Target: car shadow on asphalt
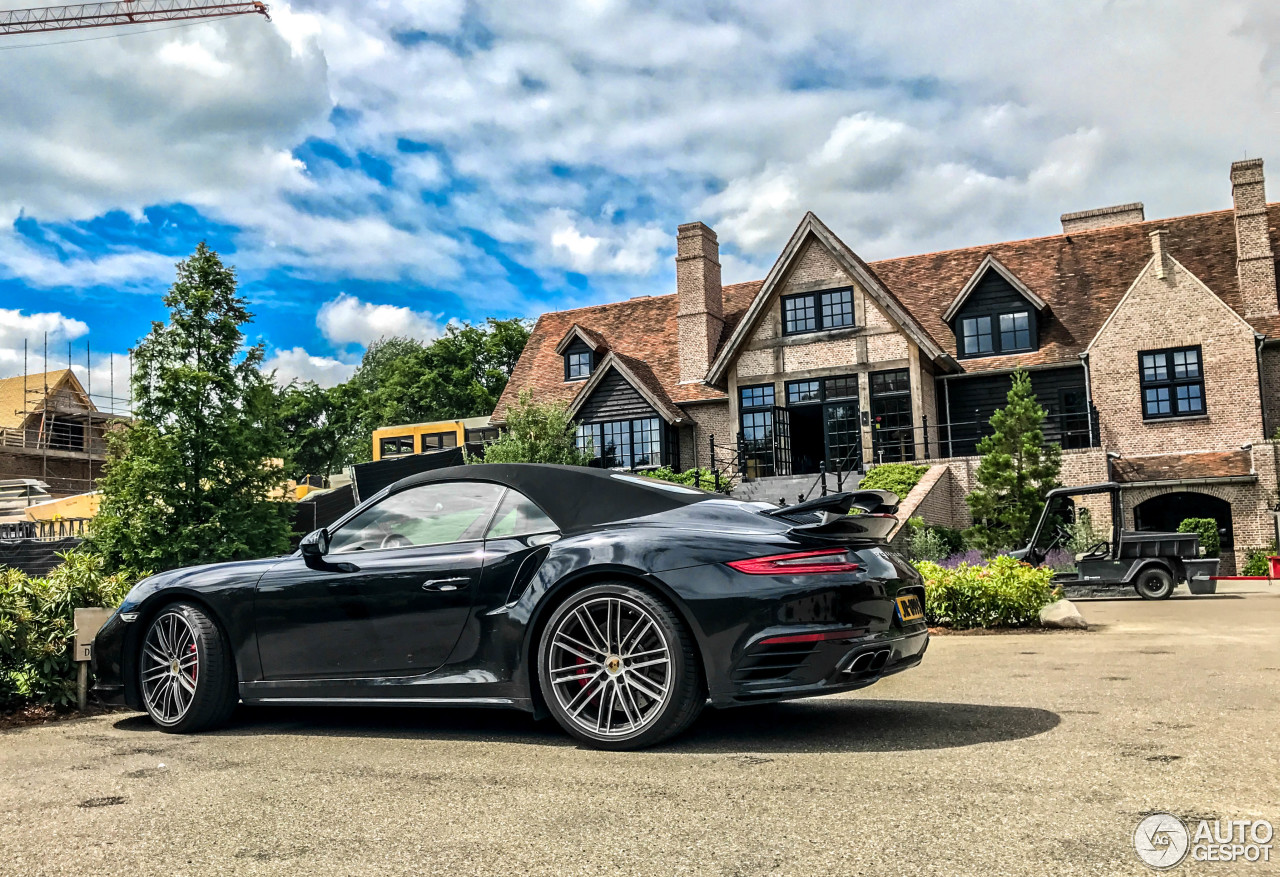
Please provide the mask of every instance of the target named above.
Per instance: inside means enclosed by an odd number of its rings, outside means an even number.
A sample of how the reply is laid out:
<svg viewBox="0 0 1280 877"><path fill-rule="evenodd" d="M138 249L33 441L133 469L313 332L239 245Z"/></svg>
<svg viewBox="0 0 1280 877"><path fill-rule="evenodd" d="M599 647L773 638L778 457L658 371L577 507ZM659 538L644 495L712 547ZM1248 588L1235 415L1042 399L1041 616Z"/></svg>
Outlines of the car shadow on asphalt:
<svg viewBox="0 0 1280 877"><path fill-rule="evenodd" d="M845 752L923 751L1022 739L1049 732L1061 722L1059 714L1040 708L941 702L845 699L767 704L724 710L707 709L688 731L660 747L658 751L701 753L840 751ZM544 746L571 746L575 743L550 720L536 721L521 713L492 710L460 709L265 707L240 707L227 727L210 733L227 736L323 736L392 738L511 743ZM158 731L145 715L134 715L115 722L116 729L137 732Z"/></svg>

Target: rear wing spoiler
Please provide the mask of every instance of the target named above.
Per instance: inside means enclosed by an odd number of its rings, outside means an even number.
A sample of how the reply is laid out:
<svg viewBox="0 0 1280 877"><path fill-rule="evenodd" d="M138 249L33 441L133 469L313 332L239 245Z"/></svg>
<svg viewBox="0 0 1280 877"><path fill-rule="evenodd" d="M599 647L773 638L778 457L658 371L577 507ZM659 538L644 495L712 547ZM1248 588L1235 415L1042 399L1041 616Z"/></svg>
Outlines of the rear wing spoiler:
<svg viewBox="0 0 1280 877"><path fill-rule="evenodd" d="M783 508L769 510L763 513L793 524L792 529L818 535L855 537L884 541L897 525L898 496L892 492L879 490L863 490L832 494Z"/></svg>

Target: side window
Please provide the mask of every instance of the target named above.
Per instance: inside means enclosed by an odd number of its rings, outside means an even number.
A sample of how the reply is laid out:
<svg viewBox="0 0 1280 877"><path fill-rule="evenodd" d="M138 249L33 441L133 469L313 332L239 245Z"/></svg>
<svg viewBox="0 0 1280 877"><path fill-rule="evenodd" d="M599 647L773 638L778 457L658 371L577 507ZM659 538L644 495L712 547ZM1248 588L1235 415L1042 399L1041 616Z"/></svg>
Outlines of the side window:
<svg viewBox="0 0 1280 877"><path fill-rule="evenodd" d="M508 490L488 531L485 538L504 538L556 532L559 528L531 500L514 490Z"/></svg>
<svg viewBox="0 0 1280 877"><path fill-rule="evenodd" d="M443 544L480 538L501 496L503 488L494 484L471 482L444 482L407 489L392 495L360 513L331 535L329 554Z"/></svg>

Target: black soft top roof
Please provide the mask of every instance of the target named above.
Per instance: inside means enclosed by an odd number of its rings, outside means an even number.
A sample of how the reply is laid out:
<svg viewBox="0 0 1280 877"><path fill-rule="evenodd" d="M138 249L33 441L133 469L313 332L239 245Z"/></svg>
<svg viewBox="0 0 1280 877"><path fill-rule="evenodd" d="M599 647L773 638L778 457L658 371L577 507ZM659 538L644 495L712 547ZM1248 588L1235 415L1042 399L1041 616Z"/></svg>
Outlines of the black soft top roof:
<svg viewBox="0 0 1280 877"><path fill-rule="evenodd" d="M500 484L518 491L534 501L555 523L562 532L578 531L609 523L666 512L694 503L716 498L716 494L646 478L628 473L582 467L545 464L474 464L445 468L413 475L397 482L390 487L392 493L418 485L454 481L482 481Z"/></svg>

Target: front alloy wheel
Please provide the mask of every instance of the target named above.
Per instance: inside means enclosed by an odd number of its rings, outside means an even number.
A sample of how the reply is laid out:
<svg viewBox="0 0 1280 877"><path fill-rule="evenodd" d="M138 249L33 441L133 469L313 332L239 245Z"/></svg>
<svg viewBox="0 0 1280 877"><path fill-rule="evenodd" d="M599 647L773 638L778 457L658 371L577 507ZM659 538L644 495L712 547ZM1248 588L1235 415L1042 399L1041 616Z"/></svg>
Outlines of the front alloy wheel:
<svg viewBox="0 0 1280 877"><path fill-rule="evenodd" d="M681 731L696 717L704 702L694 653L684 626L668 607L643 590L622 583L589 588L572 597L554 613L543 633L539 665L542 690L555 719L572 735L595 746L610 749L632 749L650 745Z"/></svg>
<svg viewBox="0 0 1280 877"><path fill-rule="evenodd" d="M138 659L138 682L146 710L153 721L164 731L187 732L202 730L223 723L229 716L237 701L234 668L220 631L200 606L184 603L176 603L163 608L149 623Z"/></svg>

